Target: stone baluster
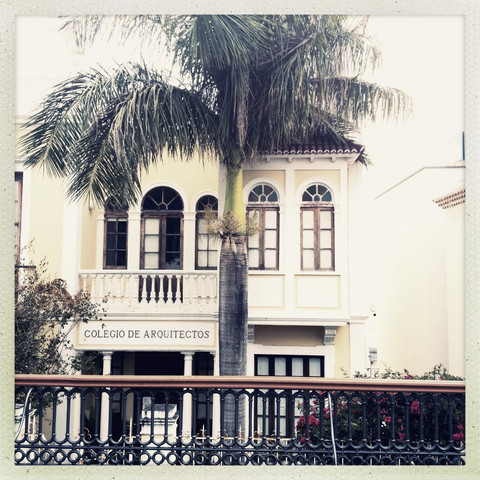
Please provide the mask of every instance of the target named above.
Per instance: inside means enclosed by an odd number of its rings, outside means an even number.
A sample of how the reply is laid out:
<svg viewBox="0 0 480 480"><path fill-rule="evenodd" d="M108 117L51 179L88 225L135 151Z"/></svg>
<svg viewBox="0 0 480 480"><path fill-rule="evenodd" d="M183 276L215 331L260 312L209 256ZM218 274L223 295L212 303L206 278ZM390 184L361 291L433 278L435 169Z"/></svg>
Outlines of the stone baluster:
<svg viewBox="0 0 480 480"><path fill-rule="evenodd" d="M183 275L183 303L186 304L191 304L190 291L191 275L187 274L188 275Z"/></svg>
<svg viewBox="0 0 480 480"><path fill-rule="evenodd" d="M207 303L206 286L207 279L207 275L201 275L200 278L200 298L199 302L202 304L206 304Z"/></svg>
<svg viewBox="0 0 480 480"><path fill-rule="evenodd" d="M96 274L92 274L91 276L90 274L91 284L91 293L90 291L92 301L98 302L99 298L97 295L97 276Z"/></svg>
<svg viewBox="0 0 480 480"><path fill-rule="evenodd" d="M166 304L169 305L173 304L172 295L173 295L172 290L172 275L166 275L166 285L167 291L166 300Z"/></svg>

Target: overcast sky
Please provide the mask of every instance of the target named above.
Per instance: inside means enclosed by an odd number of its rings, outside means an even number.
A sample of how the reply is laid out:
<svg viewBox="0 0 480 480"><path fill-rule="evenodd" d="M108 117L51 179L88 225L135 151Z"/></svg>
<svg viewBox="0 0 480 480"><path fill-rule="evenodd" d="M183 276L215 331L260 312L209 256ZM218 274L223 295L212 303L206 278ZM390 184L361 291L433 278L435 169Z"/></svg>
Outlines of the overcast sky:
<svg viewBox="0 0 480 480"><path fill-rule="evenodd" d="M367 180L376 192L381 192L395 182L424 165L444 164L457 159L458 155L452 151L452 140L464 130L464 91L463 18L459 16L371 16L367 30L376 40L383 54L382 64L374 73L368 75L368 80L381 85L399 88L412 97L414 105L414 115L403 123L379 122L362 130L360 140L366 147L373 165L368 171ZM138 58L140 50L136 44L133 49L124 48L118 49L114 43L98 46L84 55L74 51L73 43L67 39L66 34L58 31L59 20L39 16L35 17L17 17L16 28L16 74L17 78L16 109L18 115L25 115L39 102L47 89L57 82L90 65L111 65Z"/></svg>

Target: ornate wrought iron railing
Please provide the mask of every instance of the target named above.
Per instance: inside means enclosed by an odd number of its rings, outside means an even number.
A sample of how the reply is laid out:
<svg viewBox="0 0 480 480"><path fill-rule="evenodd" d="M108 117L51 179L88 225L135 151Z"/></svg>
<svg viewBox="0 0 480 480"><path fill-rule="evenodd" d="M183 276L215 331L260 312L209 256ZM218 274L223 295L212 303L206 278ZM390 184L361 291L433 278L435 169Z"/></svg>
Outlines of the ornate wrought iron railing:
<svg viewBox="0 0 480 480"><path fill-rule="evenodd" d="M408 381L340 380L263 377L52 376L32 376L16 375L15 462L20 465L45 464L73 464L143 465L150 464L193 465L352 465L464 465L465 386L463 382L427 381Z"/></svg>

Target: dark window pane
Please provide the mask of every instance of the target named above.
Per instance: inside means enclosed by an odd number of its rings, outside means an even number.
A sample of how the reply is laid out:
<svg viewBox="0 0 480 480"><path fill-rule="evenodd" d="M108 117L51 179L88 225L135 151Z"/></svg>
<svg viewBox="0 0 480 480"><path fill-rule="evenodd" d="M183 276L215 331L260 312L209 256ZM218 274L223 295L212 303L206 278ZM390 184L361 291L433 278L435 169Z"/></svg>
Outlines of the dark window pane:
<svg viewBox="0 0 480 480"><path fill-rule="evenodd" d="M121 219L119 219L118 222L117 227L117 231L120 233L126 233L127 231L127 220Z"/></svg>
<svg viewBox="0 0 480 480"><path fill-rule="evenodd" d="M167 204L169 204L177 195L177 193L172 189L167 187L163 187L163 201Z"/></svg>
<svg viewBox="0 0 480 480"><path fill-rule="evenodd" d="M174 190L168 187L163 187L163 201L167 206L167 210L183 210L183 203L178 193Z"/></svg>
<svg viewBox="0 0 480 480"><path fill-rule="evenodd" d="M165 256L165 268L168 269L179 269L180 267L180 254L176 252L167 252Z"/></svg>
<svg viewBox="0 0 480 480"><path fill-rule="evenodd" d="M121 266L126 267L126 252L124 251L119 251L117 254L117 265L115 266Z"/></svg>
<svg viewBox="0 0 480 480"><path fill-rule="evenodd" d="M201 211L210 210L217 211L218 209L218 202L216 198L210 195L209 195L202 197L197 203L197 211Z"/></svg>
<svg viewBox="0 0 480 480"><path fill-rule="evenodd" d="M116 231L116 223L117 223L115 219L107 220L107 231L108 233L112 233Z"/></svg>
<svg viewBox="0 0 480 480"><path fill-rule="evenodd" d="M321 185L317 185L318 194L322 196L327 192L327 188L326 187Z"/></svg>
<svg viewBox="0 0 480 480"><path fill-rule="evenodd" d="M116 266L115 263L115 251L114 251L111 250L106 252L106 265L109 266Z"/></svg>
<svg viewBox="0 0 480 480"><path fill-rule="evenodd" d="M178 235L167 235L166 240L166 251L174 251L179 252L180 250L180 236Z"/></svg>
<svg viewBox="0 0 480 480"><path fill-rule="evenodd" d="M166 221L166 233L169 234L179 234L180 232L180 218L174 218L176 217L172 218L167 218Z"/></svg>
<svg viewBox="0 0 480 480"><path fill-rule="evenodd" d="M115 234L112 234L108 233L107 236L107 250L114 249L115 249L115 238L116 238Z"/></svg>
<svg viewBox="0 0 480 480"><path fill-rule="evenodd" d="M142 209L145 210L155 210L157 209L157 205L150 197L146 197L144 200L144 201Z"/></svg>
<svg viewBox="0 0 480 480"><path fill-rule="evenodd" d="M168 209L171 210L183 210L183 203L179 195L169 204Z"/></svg>
<svg viewBox="0 0 480 480"><path fill-rule="evenodd" d="M126 235L120 234L117 237L117 248L120 249L126 249Z"/></svg>

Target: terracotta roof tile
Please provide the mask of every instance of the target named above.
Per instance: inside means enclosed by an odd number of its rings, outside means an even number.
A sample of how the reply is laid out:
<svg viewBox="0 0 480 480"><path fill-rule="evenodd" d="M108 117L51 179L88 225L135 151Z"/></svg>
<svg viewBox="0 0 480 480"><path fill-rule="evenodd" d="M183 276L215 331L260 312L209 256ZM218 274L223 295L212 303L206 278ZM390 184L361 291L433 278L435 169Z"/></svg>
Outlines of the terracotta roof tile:
<svg viewBox="0 0 480 480"><path fill-rule="evenodd" d="M288 154L292 155L299 154L361 154L364 150L364 146L348 140L346 144L342 144L333 140L324 138L317 138L309 141L301 142L292 142L273 149L269 154Z"/></svg>

